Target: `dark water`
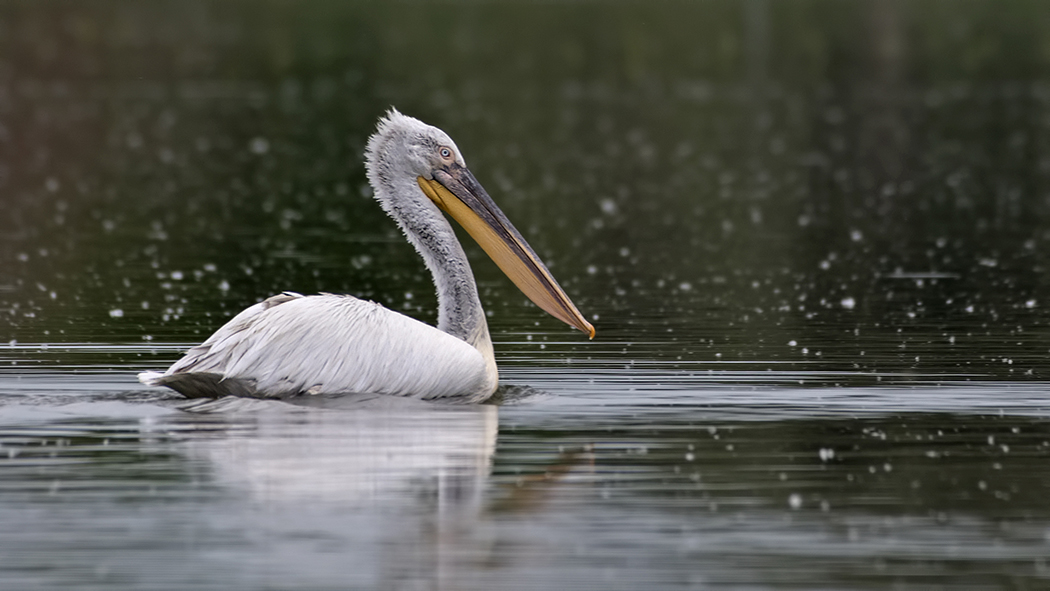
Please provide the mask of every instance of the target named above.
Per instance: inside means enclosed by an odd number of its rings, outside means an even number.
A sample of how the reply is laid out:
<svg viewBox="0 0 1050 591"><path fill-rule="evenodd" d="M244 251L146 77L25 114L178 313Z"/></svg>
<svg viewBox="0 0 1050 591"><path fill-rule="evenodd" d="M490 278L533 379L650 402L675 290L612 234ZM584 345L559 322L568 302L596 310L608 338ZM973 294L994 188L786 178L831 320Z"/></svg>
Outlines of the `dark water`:
<svg viewBox="0 0 1050 591"><path fill-rule="evenodd" d="M1047 284L1050 202L1050 21L1041 2L755 1L703 2L395 2L11 2L0 11L0 589L1044 589L1050 587L1050 295ZM351 292L430 322L435 319L432 283L415 254L371 199L360 160L376 119L390 104L450 132L480 179L599 331L591 342L538 311L469 243L505 385L497 405L459 406L376 399L193 404L136 384L135 372L163 368L242 308L281 290Z"/></svg>

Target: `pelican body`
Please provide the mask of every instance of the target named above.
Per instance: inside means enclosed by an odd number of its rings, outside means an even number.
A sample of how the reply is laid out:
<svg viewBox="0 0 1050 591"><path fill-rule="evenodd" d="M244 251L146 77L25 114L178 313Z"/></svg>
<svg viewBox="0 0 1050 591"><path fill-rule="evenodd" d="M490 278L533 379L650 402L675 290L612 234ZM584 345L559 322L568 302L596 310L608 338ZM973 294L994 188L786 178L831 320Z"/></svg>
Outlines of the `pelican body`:
<svg viewBox="0 0 1050 591"><path fill-rule="evenodd" d="M247 308L164 372L139 373L139 380L148 385L167 386L191 398L228 396L285 397L307 394L390 394L424 399L451 398L480 402L493 394L499 381L490 334L467 257L442 211L459 222L518 287L543 310L594 338L594 327L586 321L531 248L472 175L455 143L442 130L390 109L368 141L365 157L367 176L379 204L398 225L421 256L433 277L438 297L438 326L433 327L372 302L345 295L324 294L305 296L287 291Z"/></svg>

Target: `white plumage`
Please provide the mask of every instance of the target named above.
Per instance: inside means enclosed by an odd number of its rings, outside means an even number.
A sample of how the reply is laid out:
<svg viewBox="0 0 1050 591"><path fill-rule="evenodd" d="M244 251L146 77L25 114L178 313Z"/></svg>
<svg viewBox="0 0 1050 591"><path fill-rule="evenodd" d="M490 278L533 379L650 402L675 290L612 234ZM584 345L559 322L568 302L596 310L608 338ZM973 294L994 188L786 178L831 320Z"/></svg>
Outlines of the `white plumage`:
<svg viewBox="0 0 1050 591"><path fill-rule="evenodd" d="M537 257L469 172L453 141L441 130L391 110L370 139L366 153L366 168L378 202L400 226L433 275L438 294L439 322L436 328L353 296L325 294L308 296L287 292L247 308L164 372L144 372L138 376L144 384L169 386L189 397L247 396L258 397L285 397L305 394L372 393L432 398L457 397L471 401L483 400L493 393L499 381L492 344L469 263L441 209L457 219L533 301L557 317L593 336L593 328L585 321Z"/></svg>
<svg viewBox="0 0 1050 591"><path fill-rule="evenodd" d="M495 372L488 372L483 354L462 340L375 303L348 296L326 294L309 296L285 293L245 309L202 344L191 349L165 373L144 374L146 384L176 387L185 384L202 390L215 388L211 393L200 392L196 396L263 395L280 397L305 393L346 393L417 394L421 397L476 396L494 388L497 378Z"/></svg>

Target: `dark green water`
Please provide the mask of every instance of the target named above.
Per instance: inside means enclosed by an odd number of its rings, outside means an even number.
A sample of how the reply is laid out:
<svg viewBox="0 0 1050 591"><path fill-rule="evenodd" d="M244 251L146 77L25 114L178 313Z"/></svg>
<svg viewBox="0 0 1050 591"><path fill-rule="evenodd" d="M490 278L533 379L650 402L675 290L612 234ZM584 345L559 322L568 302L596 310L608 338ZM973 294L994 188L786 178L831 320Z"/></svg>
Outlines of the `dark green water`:
<svg viewBox="0 0 1050 591"><path fill-rule="evenodd" d="M765 1L696 2L11 2L0 6L0 587L16 589L1043 589L1050 585L1050 290L1050 14L1041 2ZM537 310L468 242L497 350L506 404L471 407L329 400L306 406L256 402L187 409L177 397L136 384L137 371L163 368L241 309L279 291L352 293L433 323L436 298L422 263L370 197L360 156L377 118L391 105L449 131L478 177L599 331L592 342Z"/></svg>

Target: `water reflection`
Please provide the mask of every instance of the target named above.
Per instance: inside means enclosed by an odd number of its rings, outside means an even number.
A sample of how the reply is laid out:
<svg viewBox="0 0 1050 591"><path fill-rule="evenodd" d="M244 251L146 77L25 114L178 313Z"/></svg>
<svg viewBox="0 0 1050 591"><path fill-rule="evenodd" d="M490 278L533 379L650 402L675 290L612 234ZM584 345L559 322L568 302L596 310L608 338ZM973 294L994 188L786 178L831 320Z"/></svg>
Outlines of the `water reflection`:
<svg viewBox="0 0 1050 591"><path fill-rule="evenodd" d="M188 460L206 470L212 483L268 515L287 515L283 519L265 520L266 535L284 539L310 538L344 561L344 566L324 565L317 574L323 580L357 583L372 580L384 588L409 588L421 584L430 589L453 589L463 556L489 552L487 540L472 535L483 517L485 496L497 434L497 408L493 406L441 406L397 399L376 398L369 400L330 400L319 408L315 399L309 408L294 409L281 402L233 400L219 406L229 425L204 437L191 437L180 446ZM193 412L216 410L212 404L194 405ZM309 559L296 552L294 560ZM240 526L255 529L247 522Z"/></svg>
<svg viewBox="0 0 1050 591"><path fill-rule="evenodd" d="M1050 486L1050 435L1043 415L984 414L984 406L958 403L952 413L922 412L935 388L827 391L834 404L784 411L800 399L798 390L770 389L761 395L711 386L704 391L631 401L613 391L607 396L533 396L506 406L445 406L398 400L325 401L305 407L270 401L241 400L189 405L178 399L91 395L74 402L33 394L5 397L0 412L0 515L9 528L0 539L0 581L165 589L287 586L454 589L508 588L627 589L748 585L781 589L838 581L850 589L923 584L933 575L943 588L1034 584L1047 578L1050 523L1043 492ZM977 389L1019 411L1032 392L997 392L991 384ZM881 397L885 402L874 409L865 402Z"/></svg>
<svg viewBox="0 0 1050 591"><path fill-rule="evenodd" d="M339 399L297 407L283 402L231 399L183 406L185 410L231 415L229 429L209 431L209 437L186 440L188 456L206 461L214 471L214 482L233 488L258 501L270 503L324 503L354 507L380 507L404 504L406 497L419 497L440 519L445 512L478 511L495 447L498 420L496 406L446 406L388 397L372 397L355 400Z"/></svg>
<svg viewBox="0 0 1050 591"><path fill-rule="evenodd" d="M441 406L397 399L342 400L322 406L298 407L279 402L239 400L190 405L175 399L121 402L102 397L87 401L30 399L0 403L0 469L4 502L0 514L12 528L0 541L0 583L85 580L109 588L186 588L194 585L253 588L263 583L301 586L304 567L322 584L403 586L426 580L426 588L445 588L461 553L486 552L486 542L470 536L484 513L485 496L497 434L496 406ZM157 569L157 553L184 564L210 563L208 572ZM64 531L73 532L77 551L64 542ZM39 405L46 410L35 415L24 410Z"/></svg>

